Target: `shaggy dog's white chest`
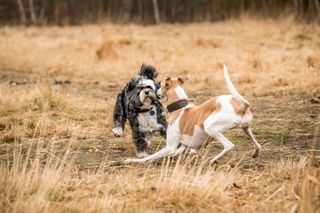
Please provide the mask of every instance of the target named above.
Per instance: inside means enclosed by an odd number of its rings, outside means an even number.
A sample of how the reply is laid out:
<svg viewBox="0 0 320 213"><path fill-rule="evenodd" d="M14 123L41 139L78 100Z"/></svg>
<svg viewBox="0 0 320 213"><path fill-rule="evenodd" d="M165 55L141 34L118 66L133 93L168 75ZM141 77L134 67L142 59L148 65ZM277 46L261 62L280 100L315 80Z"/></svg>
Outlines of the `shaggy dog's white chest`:
<svg viewBox="0 0 320 213"><path fill-rule="evenodd" d="M157 122L157 114L156 109L154 106L150 111L142 113L139 113L137 118L139 122L139 129L142 131L147 132L151 132L156 131L161 129L161 125Z"/></svg>

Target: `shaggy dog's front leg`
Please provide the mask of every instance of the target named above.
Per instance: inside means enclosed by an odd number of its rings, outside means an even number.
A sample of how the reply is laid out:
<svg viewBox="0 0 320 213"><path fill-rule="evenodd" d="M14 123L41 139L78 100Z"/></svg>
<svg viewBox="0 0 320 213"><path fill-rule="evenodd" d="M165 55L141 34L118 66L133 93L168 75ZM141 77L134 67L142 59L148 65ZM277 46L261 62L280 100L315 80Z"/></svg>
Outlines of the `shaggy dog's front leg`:
<svg viewBox="0 0 320 213"><path fill-rule="evenodd" d="M114 113L113 118L114 126L113 130L112 130L115 135L116 136L120 137L123 133L126 120L127 117L125 108L124 97L124 90L122 90L122 92L117 95L116 103L114 109Z"/></svg>
<svg viewBox="0 0 320 213"><path fill-rule="evenodd" d="M140 132L137 132L133 131L132 134L133 140L136 146L136 154L138 158L140 158L148 156L148 153L146 152L148 144L145 138L145 133L138 131Z"/></svg>

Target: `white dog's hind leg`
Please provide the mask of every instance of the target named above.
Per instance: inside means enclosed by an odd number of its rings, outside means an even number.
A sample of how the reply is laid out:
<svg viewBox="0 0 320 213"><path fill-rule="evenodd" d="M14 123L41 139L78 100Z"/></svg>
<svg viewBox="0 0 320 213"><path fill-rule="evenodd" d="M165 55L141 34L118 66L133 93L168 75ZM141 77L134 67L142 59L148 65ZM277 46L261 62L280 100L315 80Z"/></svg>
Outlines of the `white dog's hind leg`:
<svg viewBox="0 0 320 213"><path fill-rule="evenodd" d="M221 143L222 143L223 147L224 147L222 151L216 156L211 160L209 161L212 163L216 161L227 153L232 149L234 148L234 144L225 137L222 133L218 132L211 134L210 136L214 137L215 139Z"/></svg>
<svg viewBox="0 0 320 213"><path fill-rule="evenodd" d="M218 113L218 114L211 116L208 117L204 122L204 128L206 133L211 137L218 141L223 145L223 149L218 155L213 158L210 162L214 162L216 161L227 153L232 149L234 148L234 144L225 137L221 132L228 129L232 128L234 126L233 122L234 118L233 115L232 115L225 113Z"/></svg>
<svg viewBox="0 0 320 213"><path fill-rule="evenodd" d="M253 155L253 158L257 158L259 155L259 151L260 153L261 146L256 140L252 132L250 127L244 127L243 129L244 131L250 139L253 144L253 145L255 149L255 151Z"/></svg>

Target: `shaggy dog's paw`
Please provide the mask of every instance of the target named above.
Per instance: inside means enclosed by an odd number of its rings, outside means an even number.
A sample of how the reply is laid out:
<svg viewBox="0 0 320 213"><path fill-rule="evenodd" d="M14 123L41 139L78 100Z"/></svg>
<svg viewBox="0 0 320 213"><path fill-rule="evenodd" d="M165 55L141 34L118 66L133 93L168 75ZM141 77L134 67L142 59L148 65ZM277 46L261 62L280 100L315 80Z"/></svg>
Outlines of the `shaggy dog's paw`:
<svg viewBox="0 0 320 213"><path fill-rule="evenodd" d="M145 151L141 151L136 153L137 158L143 158L149 156L149 154Z"/></svg>
<svg viewBox="0 0 320 213"><path fill-rule="evenodd" d="M112 129L112 131L116 137L121 137L123 134L123 129L120 127L116 127Z"/></svg>

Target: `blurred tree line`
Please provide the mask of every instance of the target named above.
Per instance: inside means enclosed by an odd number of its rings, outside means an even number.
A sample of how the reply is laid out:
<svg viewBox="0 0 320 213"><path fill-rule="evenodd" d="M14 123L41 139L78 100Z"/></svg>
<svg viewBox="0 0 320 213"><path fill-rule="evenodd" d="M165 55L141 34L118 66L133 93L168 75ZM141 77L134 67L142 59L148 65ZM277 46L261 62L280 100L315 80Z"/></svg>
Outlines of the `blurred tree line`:
<svg viewBox="0 0 320 213"><path fill-rule="evenodd" d="M32 24L41 25L53 24L62 25L71 25L108 20L114 22L133 22L147 24L152 24L162 22L169 22L167 23L180 22L215 21L225 19L231 17L237 17L244 13L250 13L270 17L276 17L284 14L291 13L295 14L297 18L308 20L320 20L320 0L0 0L0 24L23 24L28 25Z"/></svg>

